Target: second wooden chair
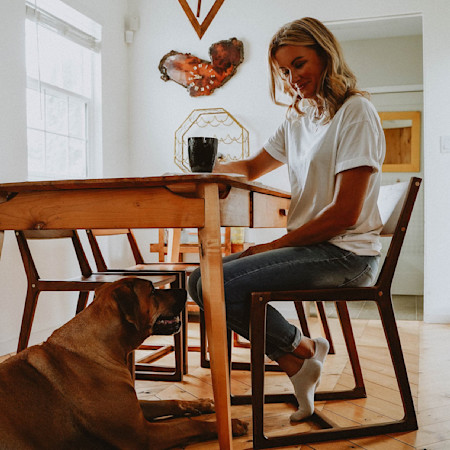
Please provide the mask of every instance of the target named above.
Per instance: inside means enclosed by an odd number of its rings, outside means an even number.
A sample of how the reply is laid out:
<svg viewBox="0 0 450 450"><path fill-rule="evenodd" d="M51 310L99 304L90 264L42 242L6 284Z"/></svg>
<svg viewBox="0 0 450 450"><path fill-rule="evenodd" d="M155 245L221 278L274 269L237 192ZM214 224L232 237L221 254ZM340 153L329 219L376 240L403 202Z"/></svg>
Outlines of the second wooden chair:
<svg viewBox="0 0 450 450"><path fill-rule="evenodd" d="M110 283L133 274L116 274L112 276L93 272L90 266L77 232L73 230L49 230L23 231L17 230L15 233L27 278L27 291L17 350L18 352L27 348L33 323L38 300L41 292L79 292L78 300L75 313L79 312L85 308L89 297L89 293L106 283ZM28 242L31 240L46 242L60 240L69 241L75 252L75 257L73 262L77 261L80 271L78 276L44 278L40 276L33 255ZM155 287L160 287L177 281L174 275L150 274L144 277L152 282ZM48 251L45 251L46 261L49 262ZM53 267L54 272L58 269Z"/></svg>
<svg viewBox="0 0 450 450"><path fill-rule="evenodd" d="M153 262L145 262L133 231L129 229L94 229L86 231L97 269L101 273L109 275L120 274L148 275L175 276L177 288L186 289L186 278L199 264ZM187 374L188 366L187 335L187 313L185 309L182 313L182 324L180 332L174 335L174 345L144 344L138 349L153 351L150 355L136 362L136 379L181 381L183 374ZM98 238L118 236L126 237L135 264L129 267L111 268L107 263ZM150 374L148 370L149 364L172 352L174 352L175 362L175 367L159 366L152 364Z"/></svg>

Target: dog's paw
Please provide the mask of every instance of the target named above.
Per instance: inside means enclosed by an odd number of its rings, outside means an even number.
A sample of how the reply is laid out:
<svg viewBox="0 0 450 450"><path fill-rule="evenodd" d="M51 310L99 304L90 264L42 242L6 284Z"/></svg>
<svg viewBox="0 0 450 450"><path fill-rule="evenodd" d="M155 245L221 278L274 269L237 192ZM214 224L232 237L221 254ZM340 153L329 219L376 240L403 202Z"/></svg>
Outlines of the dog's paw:
<svg viewBox="0 0 450 450"><path fill-rule="evenodd" d="M232 419L232 430L233 436L241 436L247 434L248 430L248 423L240 420L241 419Z"/></svg>
<svg viewBox="0 0 450 450"><path fill-rule="evenodd" d="M180 409L182 410L184 415L198 415L211 413L215 412L213 400L205 398L200 399L191 401L180 401L179 404Z"/></svg>

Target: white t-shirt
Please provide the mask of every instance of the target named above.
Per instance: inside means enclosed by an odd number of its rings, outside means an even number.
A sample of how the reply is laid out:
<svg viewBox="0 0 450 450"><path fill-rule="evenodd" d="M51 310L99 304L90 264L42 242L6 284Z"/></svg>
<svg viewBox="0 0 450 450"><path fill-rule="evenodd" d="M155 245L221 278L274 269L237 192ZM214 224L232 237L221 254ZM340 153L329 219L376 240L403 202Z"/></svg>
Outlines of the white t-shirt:
<svg viewBox="0 0 450 450"><path fill-rule="evenodd" d="M288 165L291 188L291 203L288 216L287 231L298 228L312 219L323 209L332 202L334 195L336 174L349 169L368 165L373 169L362 210L356 224L341 235L332 238L329 242L337 246L351 251L359 255L379 255L381 247L379 236L382 225L377 205L377 201L381 179L381 170L385 155L385 138L378 114L370 101L358 95L354 95L347 99L330 122L324 125L313 120L313 107L307 107L307 114L296 120L285 120L272 137L265 143L264 148L272 157Z"/></svg>

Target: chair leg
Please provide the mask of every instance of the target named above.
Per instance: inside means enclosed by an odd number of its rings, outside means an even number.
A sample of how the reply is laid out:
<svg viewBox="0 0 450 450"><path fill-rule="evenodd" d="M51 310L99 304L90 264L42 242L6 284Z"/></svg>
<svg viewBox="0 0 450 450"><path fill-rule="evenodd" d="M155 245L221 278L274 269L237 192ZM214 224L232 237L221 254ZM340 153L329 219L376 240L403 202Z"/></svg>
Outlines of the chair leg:
<svg viewBox="0 0 450 450"><path fill-rule="evenodd" d="M18 343L17 352L21 351L28 347L29 340L36 309L38 298L40 291L34 288L29 285L27 291L22 320L19 338Z"/></svg>
<svg viewBox="0 0 450 450"><path fill-rule="evenodd" d="M208 353L207 346L206 325L203 310L200 309L199 325L200 327L200 353L201 367L204 368L210 368L210 362L208 358L207 357L207 351Z"/></svg>
<svg viewBox="0 0 450 450"><path fill-rule="evenodd" d="M182 331L183 346L182 344L183 360L183 374L187 374L188 372L188 316L187 307L185 307L182 312L181 314L182 328L181 333Z"/></svg>
<svg viewBox="0 0 450 450"><path fill-rule="evenodd" d="M306 337L311 337L305 312L303 302L299 301L300 302L294 302L294 303L302 332Z"/></svg>
<svg viewBox="0 0 450 450"><path fill-rule="evenodd" d="M338 315L345 341L354 376L355 384L354 392L361 397L366 397L365 387L362 373L358 354L350 318L347 306L347 302L335 302Z"/></svg>
<svg viewBox="0 0 450 450"><path fill-rule="evenodd" d="M184 330L182 329L178 333L174 335L174 344L175 368L175 372L180 381L182 381L183 374L185 373L184 356ZM187 372L187 367L186 370Z"/></svg>
<svg viewBox="0 0 450 450"><path fill-rule="evenodd" d="M85 292L80 291L79 294L76 310L76 314L80 313L80 312L86 308L87 303L89 295L89 292L85 291Z"/></svg>
<svg viewBox="0 0 450 450"><path fill-rule="evenodd" d="M233 345L234 347L243 348L250 348L250 343L248 342L244 342L239 339L239 335L237 333L233 333Z"/></svg>
<svg viewBox="0 0 450 450"><path fill-rule="evenodd" d="M135 379L139 380L160 381L182 381L183 375L183 331L181 330L173 336L174 340L174 346L161 347L157 353L144 363L140 361L135 363ZM155 361L172 352L173 350L175 357L175 367L157 366L159 365L149 364L149 361ZM146 349L145 345L139 348Z"/></svg>
<svg viewBox="0 0 450 450"><path fill-rule="evenodd" d="M264 364L265 346L266 324L266 302L260 301L252 294L252 317L250 329L251 355L251 363L252 369L251 373L252 387L252 394L251 398L252 408L253 432L253 444L255 448L261 448L266 439L264 435Z"/></svg>
<svg viewBox="0 0 450 450"><path fill-rule="evenodd" d="M390 353L401 397L404 410L404 416L403 420L406 425L408 430L415 430L418 428L416 414L404 358L397 326L390 296L385 295L377 304Z"/></svg>
<svg viewBox="0 0 450 450"><path fill-rule="evenodd" d="M325 337L329 343L330 347L329 348L329 354L335 354L335 351L333 342L325 310L324 303L320 301L316 301L318 302L315 302L316 306L321 322L323 330Z"/></svg>

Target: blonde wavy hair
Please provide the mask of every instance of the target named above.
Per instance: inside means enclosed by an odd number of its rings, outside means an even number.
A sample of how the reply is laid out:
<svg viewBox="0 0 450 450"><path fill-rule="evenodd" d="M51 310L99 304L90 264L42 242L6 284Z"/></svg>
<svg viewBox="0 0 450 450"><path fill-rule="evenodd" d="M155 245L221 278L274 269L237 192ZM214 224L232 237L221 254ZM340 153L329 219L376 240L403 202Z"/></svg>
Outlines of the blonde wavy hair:
<svg viewBox="0 0 450 450"><path fill-rule="evenodd" d="M325 118L325 122L331 120L347 98L353 95L360 95L368 97L368 93L360 90L356 87L357 81L355 75L348 66L344 59L342 48L330 30L317 19L307 17L286 24L274 35L270 43L268 53L270 80L270 95L275 104L288 106L287 118L298 118L305 114L302 110L302 99L297 92L281 74L279 67L275 59L275 54L280 47L288 45L307 46L313 48L325 63L325 69L320 80L317 95L317 100L307 99L317 108L316 117ZM277 99L277 90L284 92L292 98L292 102L289 106Z"/></svg>

